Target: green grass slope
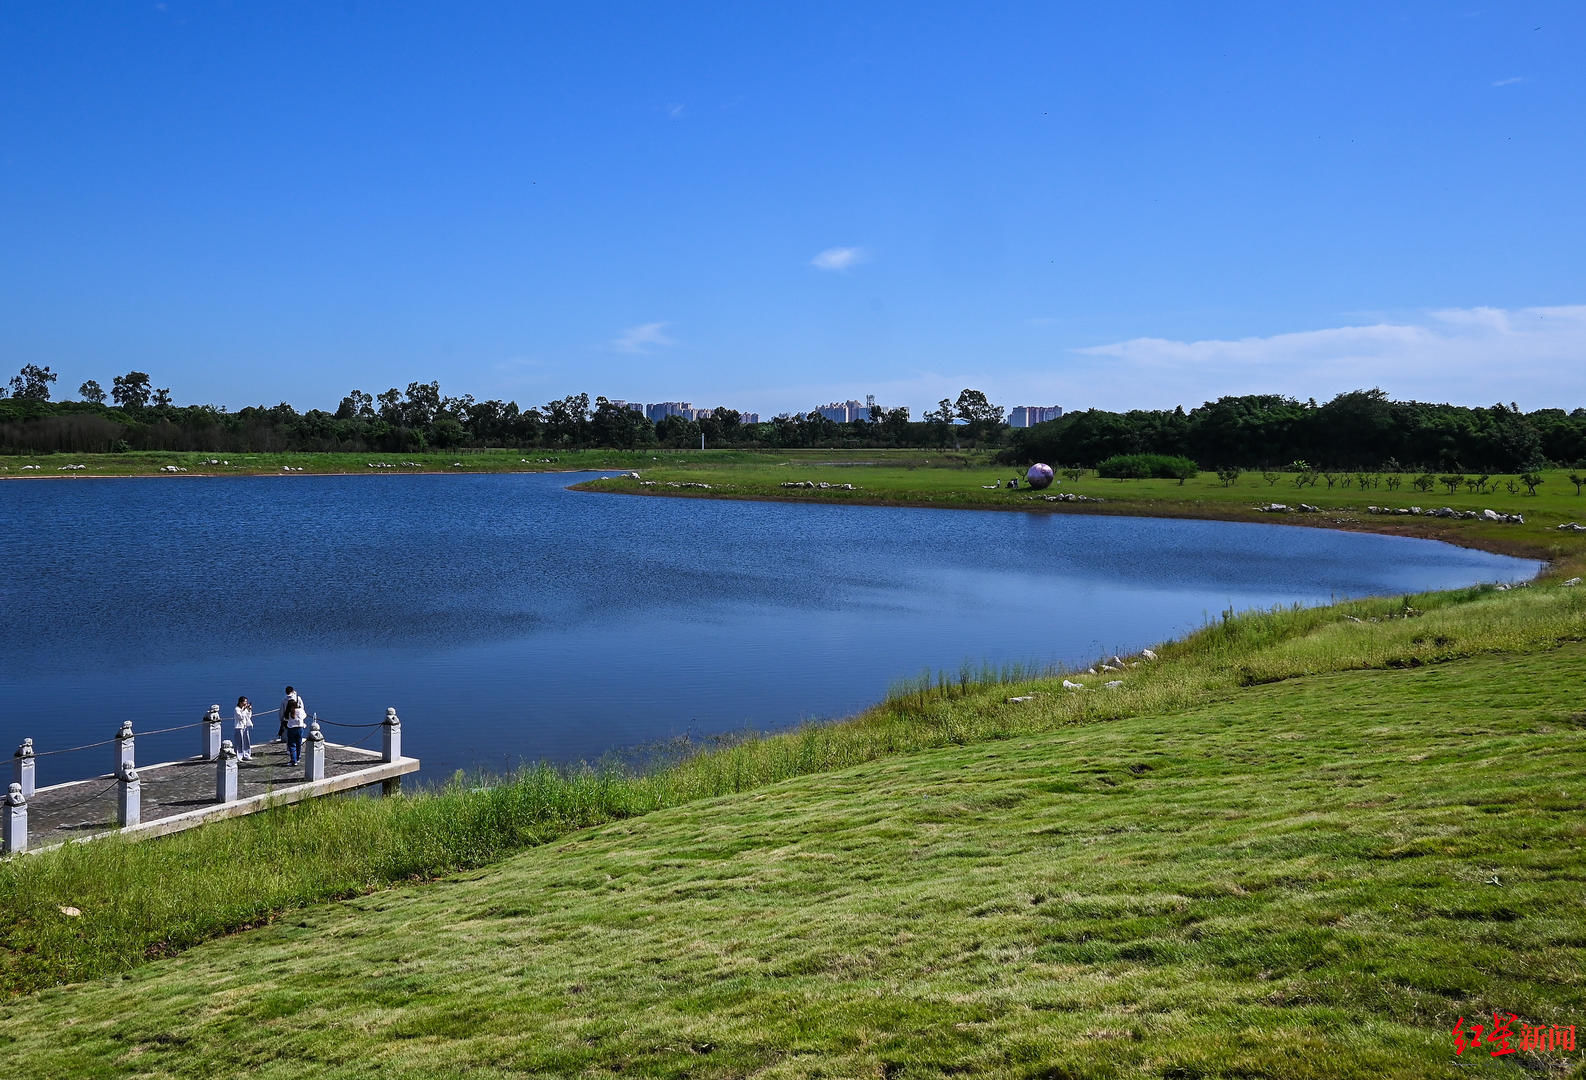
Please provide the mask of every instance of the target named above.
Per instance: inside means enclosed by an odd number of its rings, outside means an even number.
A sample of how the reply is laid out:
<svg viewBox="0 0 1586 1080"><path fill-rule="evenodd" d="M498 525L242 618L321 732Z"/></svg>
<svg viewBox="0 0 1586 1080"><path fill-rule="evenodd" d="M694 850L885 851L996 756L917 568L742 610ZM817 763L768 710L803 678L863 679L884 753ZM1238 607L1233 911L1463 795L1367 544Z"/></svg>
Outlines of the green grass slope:
<svg viewBox="0 0 1586 1080"><path fill-rule="evenodd" d="M1534 1025L1586 1023L1586 717L1580 692L1586 665L1582 628L1578 589L1471 594L1421 616L1359 624L1319 611L1209 629L1155 666L1130 670L1125 691L1069 692L1041 683L1035 701L1005 705L1002 691L916 704L993 718L934 746L619 820L444 882L404 886L317 908L111 978L12 998L0 1008L0 1052L17 1076L743 1076L1278 1077L1582 1075L1581 1053L1454 1054L1453 1022L1501 1010ZM1348 661L1332 633L1402 640L1383 667L1304 674L1322 655ZM1506 606L1553 605L1550 627L1512 638L1478 628ZM1463 642L1425 627L1473 622Z"/></svg>

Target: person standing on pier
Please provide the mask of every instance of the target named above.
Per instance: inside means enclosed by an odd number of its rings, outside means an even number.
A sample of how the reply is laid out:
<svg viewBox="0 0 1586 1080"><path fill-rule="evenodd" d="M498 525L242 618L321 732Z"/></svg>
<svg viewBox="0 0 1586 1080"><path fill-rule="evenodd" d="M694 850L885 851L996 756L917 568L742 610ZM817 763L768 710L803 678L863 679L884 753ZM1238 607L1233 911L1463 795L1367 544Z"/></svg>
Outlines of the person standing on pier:
<svg viewBox="0 0 1586 1080"><path fill-rule="evenodd" d="M285 737L290 764L294 766L298 764L307 715L303 700L291 686L287 686L281 708L281 716L285 731Z"/></svg>
<svg viewBox="0 0 1586 1080"><path fill-rule="evenodd" d="M235 707L235 718L234 725L236 749L241 760L251 760L251 731L253 726L251 701L245 696L240 696Z"/></svg>

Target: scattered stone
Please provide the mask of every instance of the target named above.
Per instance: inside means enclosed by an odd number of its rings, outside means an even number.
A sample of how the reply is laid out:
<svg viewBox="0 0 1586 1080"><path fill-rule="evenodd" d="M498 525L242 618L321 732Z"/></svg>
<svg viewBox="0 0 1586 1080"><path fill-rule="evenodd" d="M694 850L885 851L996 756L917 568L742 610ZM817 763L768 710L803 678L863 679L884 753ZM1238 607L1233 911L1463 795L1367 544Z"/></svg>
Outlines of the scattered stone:
<svg viewBox="0 0 1586 1080"><path fill-rule="evenodd" d="M1082 684L1064 679L1061 684L1065 690L1083 690L1088 689Z"/></svg>
<svg viewBox="0 0 1586 1080"><path fill-rule="evenodd" d="M1104 683L1104 689L1115 689L1123 686L1124 682L1121 680L1114 680Z"/></svg>
<svg viewBox="0 0 1586 1080"><path fill-rule="evenodd" d="M58 909L62 915L75 918L81 916L81 910L74 906L64 905L59 905Z"/></svg>
<svg viewBox="0 0 1586 1080"><path fill-rule="evenodd" d="M1559 525L1557 528L1562 531L1581 532L1586 532L1586 527L1572 521L1567 523Z"/></svg>
<svg viewBox="0 0 1586 1080"><path fill-rule="evenodd" d="M1012 704L1015 703L1023 703L1035 700L1037 695L1024 695L1006 698L1006 703Z"/></svg>
<svg viewBox="0 0 1586 1080"><path fill-rule="evenodd" d="M1580 585L1582 583L1582 579L1579 575L1563 582L1564 587L1571 587Z"/></svg>
<svg viewBox="0 0 1586 1080"><path fill-rule="evenodd" d="M1057 502L1081 502L1100 503L1105 502L1104 498L1087 496L1070 492L1041 496L1044 501Z"/></svg>
<svg viewBox="0 0 1586 1080"><path fill-rule="evenodd" d="M1142 650L1141 654L1143 658L1149 661L1154 661L1158 660L1158 654L1148 648Z"/></svg>

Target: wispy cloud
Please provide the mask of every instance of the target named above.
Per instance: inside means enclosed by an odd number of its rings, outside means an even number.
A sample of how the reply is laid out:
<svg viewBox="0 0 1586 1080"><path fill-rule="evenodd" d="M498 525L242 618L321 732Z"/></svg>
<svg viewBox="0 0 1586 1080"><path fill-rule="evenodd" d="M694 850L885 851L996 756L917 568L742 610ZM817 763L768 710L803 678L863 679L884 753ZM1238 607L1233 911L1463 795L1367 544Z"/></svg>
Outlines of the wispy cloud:
<svg viewBox="0 0 1586 1080"><path fill-rule="evenodd" d="M665 106L665 110L669 119L676 120L682 118L686 110L685 105L680 103L672 103Z"/></svg>
<svg viewBox="0 0 1586 1080"><path fill-rule="evenodd" d="M1530 408L1553 406L1572 408L1586 403L1586 368L1578 360L1586 351L1586 305L1514 309L1480 308L1433 310L1414 320L1312 330L1233 340L1184 341L1145 337L1072 350L1079 361L1045 383L1054 389L1087 390L1090 398L1102 387L1118 387L1117 404L1137 404L1139 391L1147 387L1155 405L1192 404L1224 394L1279 392L1320 399L1352 389L1379 386L1397 398L1477 404L1518 399Z"/></svg>
<svg viewBox="0 0 1586 1080"><path fill-rule="evenodd" d="M634 354L647 353L653 349L674 345L676 341L665 333L668 322L652 322L631 327L625 330L611 342L611 347L617 351Z"/></svg>
<svg viewBox="0 0 1586 1080"><path fill-rule="evenodd" d="M1517 76L1493 81L1491 87L1503 87L1523 83L1528 80L1524 77Z"/></svg>
<svg viewBox="0 0 1586 1080"><path fill-rule="evenodd" d="M844 271L867 260L868 256L863 248L855 247L835 247L824 250L811 259L810 264L819 269L827 271Z"/></svg>

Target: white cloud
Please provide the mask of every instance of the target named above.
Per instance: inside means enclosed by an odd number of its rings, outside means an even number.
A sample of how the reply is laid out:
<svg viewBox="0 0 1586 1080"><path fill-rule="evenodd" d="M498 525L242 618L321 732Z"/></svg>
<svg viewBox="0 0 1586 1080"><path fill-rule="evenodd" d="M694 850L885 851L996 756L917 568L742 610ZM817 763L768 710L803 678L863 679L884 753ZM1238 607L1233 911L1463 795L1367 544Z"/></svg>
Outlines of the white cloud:
<svg viewBox="0 0 1586 1080"><path fill-rule="evenodd" d="M1522 83L1528 81L1523 77L1512 77L1494 81L1491 84L1492 87L1503 87Z"/></svg>
<svg viewBox="0 0 1586 1080"><path fill-rule="evenodd" d="M685 112L685 105L680 103L672 103L665 106L665 111L670 119L675 120L681 119Z"/></svg>
<svg viewBox="0 0 1586 1080"><path fill-rule="evenodd" d="M652 322L631 327L625 330L611 342L611 348L621 352L639 354L648 352L652 349L674 345L675 341L664 332L669 323L665 322Z"/></svg>
<svg viewBox="0 0 1586 1080"><path fill-rule="evenodd" d="M1234 340L1182 341L1148 337L1071 350L1077 361L1030 381L1075 401L1091 400L1101 407L1191 406L1224 394L1281 393L1323 400L1342 391L1379 386L1395 398L1470 404L1517 401L1527 408L1586 405L1586 305L1508 309L1484 308L1432 310L1416 320L1303 331Z"/></svg>
<svg viewBox="0 0 1586 1080"><path fill-rule="evenodd" d="M836 247L824 250L811 259L810 264L816 268L828 271L844 271L867 260L867 253L860 247Z"/></svg>

